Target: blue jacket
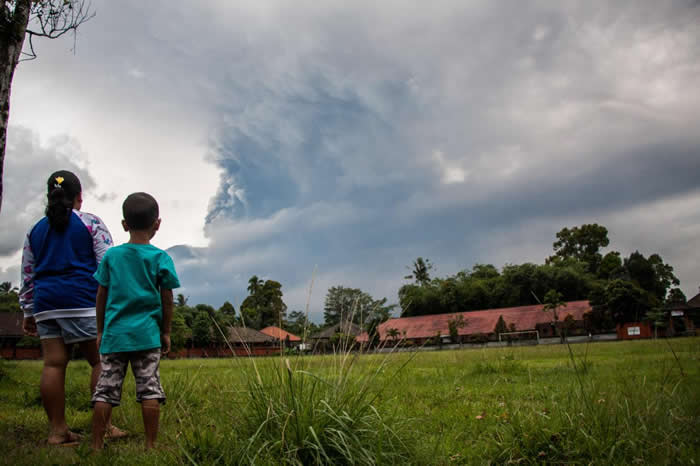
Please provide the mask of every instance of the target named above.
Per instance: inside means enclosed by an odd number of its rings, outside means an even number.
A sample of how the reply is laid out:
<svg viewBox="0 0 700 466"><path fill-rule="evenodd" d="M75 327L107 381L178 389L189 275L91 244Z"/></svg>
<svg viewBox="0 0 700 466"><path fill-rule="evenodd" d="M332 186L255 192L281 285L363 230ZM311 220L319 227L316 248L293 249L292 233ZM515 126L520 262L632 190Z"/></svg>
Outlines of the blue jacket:
<svg viewBox="0 0 700 466"><path fill-rule="evenodd" d="M74 210L65 231L59 232L51 228L48 218L41 219L27 234L24 245L22 261L22 286L20 292L20 304L26 316L34 316L37 321L48 319L70 317L87 317L95 315L95 300L98 285L93 275L106 250L112 245L112 238L104 223L95 215Z"/></svg>

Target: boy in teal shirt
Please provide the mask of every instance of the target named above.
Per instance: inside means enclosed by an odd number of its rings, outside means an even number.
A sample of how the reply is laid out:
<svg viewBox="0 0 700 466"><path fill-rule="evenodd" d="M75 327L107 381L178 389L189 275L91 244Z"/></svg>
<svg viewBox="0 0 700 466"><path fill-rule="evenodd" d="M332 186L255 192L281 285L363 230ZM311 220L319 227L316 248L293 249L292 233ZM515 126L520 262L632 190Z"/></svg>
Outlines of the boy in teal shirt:
<svg viewBox="0 0 700 466"><path fill-rule="evenodd" d="M102 450L106 420L110 419L112 407L120 405L121 391L127 367L130 361L136 382L137 401L141 402L147 449L153 447L157 436L159 419L159 404L165 402L165 394L160 382L159 367L161 352L166 355L170 349L170 332L173 309L173 289L180 285L172 260L167 253L149 243L160 226L159 210L156 200L147 193L135 193L128 196L123 205L123 226L130 236L129 242L108 250L93 277L99 282L96 307L97 319L97 342L100 352L102 370L92 400L94 406L93 427L93 448Z"/></svg>

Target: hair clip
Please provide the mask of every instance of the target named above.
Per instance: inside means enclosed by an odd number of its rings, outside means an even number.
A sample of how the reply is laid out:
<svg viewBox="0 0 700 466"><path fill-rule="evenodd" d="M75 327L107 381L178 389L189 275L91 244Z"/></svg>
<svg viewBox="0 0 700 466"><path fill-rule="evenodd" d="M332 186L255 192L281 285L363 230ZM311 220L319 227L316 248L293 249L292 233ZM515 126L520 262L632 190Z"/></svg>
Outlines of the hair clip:
<svg viewBox="0 0 700 466"><path fill-rule="evenodd" d="M55 179L57 183L54 184L54 187L57 188L62 188L62 186L61 185L64 180L64 178L60 176L59 176L55 178Z"/></svg>

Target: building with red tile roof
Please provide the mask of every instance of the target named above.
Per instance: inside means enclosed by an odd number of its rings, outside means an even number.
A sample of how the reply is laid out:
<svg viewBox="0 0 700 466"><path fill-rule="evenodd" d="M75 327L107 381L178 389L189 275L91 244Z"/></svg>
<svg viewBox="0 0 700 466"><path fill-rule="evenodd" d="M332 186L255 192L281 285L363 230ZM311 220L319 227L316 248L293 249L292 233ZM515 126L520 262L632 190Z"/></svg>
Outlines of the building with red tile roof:
<svg viewBox="0 0 700 466"><path fill-rule="evenodd" d="M544 305L532 305L515 307L464 312L458 313L428 315L390 319L379 326L378 331L382 341L391 340L394 328L397 332L397 338L419 342L435 337L439 334L443 337L449 336L449 321L462 316L466 325L458 329L458 336L467 336L477 334L489 335L493 333L500 316L502 316L506 324L510 329L513 324L516 331L523 331L551 329L553 318L552 311L543 311ZM589 300L566 302L566 306L558 309L558 320L562 323L570 314L576 323L583 322L583 315L592 310ZM367 342L367 337L366 333L357 338L359 342Z"/></svg>
<svg viewBox="0 0 700 466"><path fill-rule="evenodd" d="M280 341L287 340L291 342L301 342L301 338L278 327L274 326L269 326L259 331Z"/></svg>

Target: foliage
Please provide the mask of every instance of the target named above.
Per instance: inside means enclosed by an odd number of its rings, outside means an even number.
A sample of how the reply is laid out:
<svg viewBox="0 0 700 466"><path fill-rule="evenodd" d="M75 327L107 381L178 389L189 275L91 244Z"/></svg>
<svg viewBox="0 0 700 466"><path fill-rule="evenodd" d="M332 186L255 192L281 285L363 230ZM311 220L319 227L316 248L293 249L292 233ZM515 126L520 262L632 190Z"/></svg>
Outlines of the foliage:
<svg viewBox="0 0 700 466"><path fill-rule="evenodd" d="M412 280L419 286L424 286L430 282L430 271L434 268L432 263L427 259L423 259L422 257L418 257L413 263L412 267L407 267L411 272L410 274L404 277L405 279Z"/></svg>
<svg viewBox="0 0 700 466"><path fill-rule="evenodd" d="M568 228L564 228L556 234L557 241L553 244L555 255L547 259L548 262L555 263L560 260L573 259L585 263L588 271L595 274L598 270L602 261L602 256L599 249L609 246L608 229L598 224L585 224L578 227Z"/></svg>
<svg viewBox="0 0 700 466"><path fill-rule="evenodd" d="M3 282L1 283L0 284L0 295L5 294L7 294L11 292L17 293L18 289L15 287L13 287L11 282Z"/></svg>
<svg viewBox="0 0 700 466"><path fill-rule="evenodd" d="M180 293L176 296L175 302L175 306L183 307L187 306L188 300L189 298L184 296L184 294Z"/></svg>
<svg viewBox="0 0 700 466"><path fill-rule="evenodd" d="M672 288L669 292L665 302L670 305L679 304L687 304L687 299L685 295L680 288Z"/></svg>
<svg viewBox="0 0 700 466"><path fill-rule="evenodd" d="M502 315L500 315L494 329L494 333L497 335L504 333L508 331L507 325Z"/></svg>
<svg viewBox="0 0 700 466"><path fill-rule="evenodd" d="M17 288L12 286L11 282L4 282L0 284L0 311L9 312L21 312L21 309L19 305L19 299L18 292Z"/></svg>
<svg viewBox="0 0 700 466"><path fill-rule="evenodd" d="M329 289L326 295L324 306L324 326L332 326L350 320L355 323L362 326L366 329L369 325L374 327L388 319L395 305L387 305L387 298L376 300L366 292L356 288L348 288L341 286L334 286Z"/></svg>
<svg viewBox="0 0 700 466"><path fill-rule="evenodd" d="M647 257L636 251L623 260L619 252L611 251L603 255L600 250L609 244L607 228L597 224L585 224L571 228L565 228L558 232L554 246L555 254L542 263L506 264L500 271L492 264L475 264L471 270L463 270L451 276L430 278L422 273L417 273L423 279L402 286L398 293L402 317L463 312L538 304L542 298L551 305L545 309L552 313L554 325L560 330L558 310L565 302L588 299L596 310L586 318L585 326L591 332L610 330L612 323L642 318L647 311L664 303L675 304L685 302L685 297L677 286L679 282L672 269L657 253ZM544 297L551 290L556 290L559 294L555 302ZM406 278L414 278L417 272L424 270L418 260L414 264L414 274Z"/></svg>
<svg viewBox="0 0 700 466"><path fill-rule="evenodd" d="M174 353L184 348L188 339L191 335L191 331L187 325L184 316L179 307L175 307L171 324L171 348Z"/></svg>
<svg viewBox="0 0 700 466"><path fill-rule="evenodd" d="M397 340L400 335L400 333L398 329L394 328L388 328L386 331L387 336L389 337L393 340Z"/></svg>
<svg viewBox="0 0 700 466"><path fill-rule="evenodd" d="M673 267L664 263L662 258L657 254L653 254L646 258L636 250L624 262L624 267L631 281L635 283L642 289L648 292L658 300L663 301L672 285L678 286L680 282L673 273Z"/></svg>
<svg viewBox="0 0 700 466"><path fill-rule="evenodd" d="M566 304L563 300L563 295L557 291L552 289L545 294L544 301L543 312L552 312L554 322L559 322L558 309L562 307L566 307Z"/></svg>
<svg viewBox="0 0 700 466"><path fill-rule="evenodd" d="M311 335L318 331L319 327L315 323L311 322L303 311L296 310L291 312L284 324L283 328L287 331L301 338L305 336Z"/></svg>
<svg viewBox="0 0 700 466"><path fill-rule="evenodd" d="M399 291L399 303L404 317L423 315L449 313L537 304L539 299L549 290L554 288L560 291L566 301L586 299L595 285L596 281L595 277L586 271L585 264L574 260L567 260L552 264L539 265L530 263L518 265L505 265L500 273L493 265L476 264L471 270L461 271L454 275L443 278L436 278L423 286L408 284L401 287Z"/></svg>
<svg viewBox="0 0 700 466"><path fill-rule="evenodd" d="M228 301L225 301L223 305L218 309L218 312L226 315L232 317L234 317L236 313L234 306Z"/></svg>
<svg viewBox="0 0 700 466"><path fill-rule="evenodd" d="M246 326L256 329L261 329L268 326L279 326L285 319L287 307L282 298L282 286L279 282L272 280L263 280L254 275L249 280L249 287L248 285L249 296L245 298L240 307L241 318Z"/></svg>
<svg viewBox="0 0 700 466"><path fill-rule="evenodd" d="M235 317L229 314L218 311L210 314L210 322L211 341L214 346L221 347L225 347L228 340L229 329L234 323Z"/></svg>
<svg viewBox="0 0 700 466"><path fill-rule="evenodd" d="M592 310L584 314L583 319L583 324L586 331L592 334L605 333L614 330L615 326L615 323L612 318L610 311L604 306L597 306L592 306Z"/></svg>
<svg viewBox="0 0 700 466"><path fill-rule="evenodd" d="M617 323L634 322L639 322L657 304L651 295L633 282L620 279L609 281L601 294L594 296L594 300L592 304L605 307L606 309L610 310L613 321Z"/></svg>
<svg viewBox="0 0 700 466"><path fill-rule="evenodd" d="M567 314L562 323L562 327L566 334L567 334L574 328L576 324L576 320L574 318L571 314Z"/></svg>
<svg viewBox="0 0 700 466"><path fill-rule="evenodd" d="M459 338L459 329L463 328L469 323L464 318L462 314L458 314L457 316L453 316L452 318L448 319L448 328L450 336L452 342L458 342Z"/></svg>
<svg viewBox="0 0 700 466"><path fill-rule="evenodd" d="M192 327L192 337L194 345L198 347L206 347L210 345L212 341L212 335L209 314L202 312L195 317Z"/></svg>
<svg viewBox="0 0 700 466"><path fill-rule="evenodd" d="M650 321L650 322L654 329L654 336L656 339L658 328L665 328L668 324L668 312L664 310L659 308L655 308L647 312L646 316L646 320Z"/></svg>
<svg viewBox="0 0 700 466"><path fill-rule="evenodd" d="M608 280L618 278L622 278L624 274L623 262L619 252L615 251L609 252L603 257L597 274L600 279Z"/></svg>
<svg viewBox="0 0 700 466"><path fill-rule="evenodd" d="M564 343L564 334L558 324L559 320L558 310L562 307L566 307L566 304L563 300L562 294L552 289L545 293L543 311L546 312L552 312L552 316L553 320L552 323L561 340L561 343Z"/></svg>

